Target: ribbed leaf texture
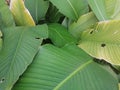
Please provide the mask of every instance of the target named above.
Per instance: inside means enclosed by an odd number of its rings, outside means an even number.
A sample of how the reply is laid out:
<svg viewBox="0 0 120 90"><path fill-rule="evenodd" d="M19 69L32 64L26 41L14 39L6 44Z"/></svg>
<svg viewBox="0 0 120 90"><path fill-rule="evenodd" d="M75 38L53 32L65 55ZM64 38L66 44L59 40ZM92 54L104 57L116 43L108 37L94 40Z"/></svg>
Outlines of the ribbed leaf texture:
<svg viewBox="0 0 120 90"><path fill-rule="evenodd" d="M116 78L110 69L107 70L103 67L94 62L90 56L89 56L75 45L67 45L63 48L62 49L51 45L45 45L40 48L40 50L32 64L29 67L26 71L21 77L12 90L118 90L118 82Z"/></svg>
<svg viewBox="0 0 120 90"><path fill-rule="evenodd" d="M41 28L43 29L43 27L45 32L47 27L46 25L42 25L42 26L32 27L22 27L8 28L3 30L4 36L3 43L3 47L0 53L0 90L11 90L11 89L13 85L18 79L20 75L24 72L27 67L32 61L38 50L40 46L42 41L41 37L41 33L44 31L42 29L42 32L41 32Z"/></svg>
<svg viewBox="0 0 120 90"><path fill-rule="evenodd" d="M83 14L88 12L89 10L87 2L87 0L50 0L50 2L51 2L58 8L61 13L73 20L77 20L81 14L82 16Z"/></svg>
<svg viewBox="0 0 120 90"><path fill-rule="evenodd" d="M81 32L94 26L95 22L96 24L98 20L97 19L93 12L91 12L86 14L85 14L80 17L77 22L72 23L69 28L69 31L75 38L80 39L80 36Z"/></svg>
<svg viewBox="0 0 120 90"><path fill-rule="evenodd" d="M119 6L120 0L87 0L91 8L96 15L97 17L100 21L109 20L117 19L118 20L119 19L120 21L120 7Z"/></svg>
<svg viewBox="0 0 120 90"><path fill-rule="evenodd" d="M120 47L120 21L118 20L114 20L110 21L106 21L100 22L93 28L83 32L81 36L81 38L80 42L78 46L84 50L85 51L92 56L97 58L99 59L103 59L110 63L114 64L115 65L120 65L120 50L118 49L120 49L119 45Z"/></svg>

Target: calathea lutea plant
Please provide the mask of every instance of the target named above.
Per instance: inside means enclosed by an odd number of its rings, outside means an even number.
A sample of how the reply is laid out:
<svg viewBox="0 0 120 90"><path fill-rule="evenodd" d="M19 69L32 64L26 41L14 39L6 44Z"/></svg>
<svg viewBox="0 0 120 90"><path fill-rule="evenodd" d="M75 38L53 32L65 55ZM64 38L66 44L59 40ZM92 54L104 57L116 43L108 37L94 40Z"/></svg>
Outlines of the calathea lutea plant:
<svg viewBox="0 0 120 90"><path fill-rule="evenodd" d="M120 60L120 0L0 0L0 90L119 90L119 86Z"/></svg>

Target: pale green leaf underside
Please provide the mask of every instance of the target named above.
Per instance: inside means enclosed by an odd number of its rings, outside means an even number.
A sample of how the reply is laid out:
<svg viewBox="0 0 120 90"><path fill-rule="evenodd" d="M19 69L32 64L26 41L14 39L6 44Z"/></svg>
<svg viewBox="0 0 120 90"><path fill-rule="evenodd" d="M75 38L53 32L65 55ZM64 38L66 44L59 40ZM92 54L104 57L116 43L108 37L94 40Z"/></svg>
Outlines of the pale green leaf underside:
<svg viewBox="0 0 120 90"><path fill-rule="evenodd" d="M60 12L68 17L73 20L77 20L79 17L81 15L87 12L88 12L88 5L86 0L50 0L59 10ZM64 6L66 7L63 7Z"/></svg>
<svg viewBox="0 0 120 90"><path fill-rule="evenodd" d="M93 11L96 15L99 20L102 21L106 20L110 20L113 19L111 20L116 19L120 19L120 7L119 6L120 0L88 0L88 2Z"/></svg>
<svg viewBox="0 0 120 90"><path fill-rule="evenodd" d="M29 67L23 75L16 84L12 90L108 90L118 90L118 82L116 78L112 75L108 72L110 72L110 68L109 71L107 71L102 67L94 62L93 61L91 57L89 56L75 45L68 45L61 49L51 45L45 45L40 48L40 50L32 64Z"/></svg>
<svg viewBox="0 0 120 90"><path fill-rule="evenodd" d="M118 20L114 20L112 21L107 21L99 22L94 28L83 32L81 36L81 40L78 46L88 53L92 56L100 59L104 59L108 62L116 65L120 65L120 21Z"/></svg>
<svg viewBox="0 0 120 90"><path fill-rule="evenodd" d="M92 26L98 21L96 17L93 12L91 12L86 14L85 14L80 17L77 22L74 22L74 23L70 25L69 30L69 31L72 35L78 39L80 38L80 36L81 32L91 27Z"/></svg>
<svg viewBox="0 0 120 90"><path fill-rule="evenodd" d="M15 82L16 82L20 75L24 72L27 67L32 61L39 48L42 41L41 37L41 33L43 34L43 29L42 31L40 30L44 28L45 33L46 31L46 25L41 25L43 26L29 27L22 27L8 28L3 30L4 36L4 43L3 41L4 46L1 51L0 54L0 90L10 90ZM44 36L42 37L47 37L45 36L43 35Z"/></svg>

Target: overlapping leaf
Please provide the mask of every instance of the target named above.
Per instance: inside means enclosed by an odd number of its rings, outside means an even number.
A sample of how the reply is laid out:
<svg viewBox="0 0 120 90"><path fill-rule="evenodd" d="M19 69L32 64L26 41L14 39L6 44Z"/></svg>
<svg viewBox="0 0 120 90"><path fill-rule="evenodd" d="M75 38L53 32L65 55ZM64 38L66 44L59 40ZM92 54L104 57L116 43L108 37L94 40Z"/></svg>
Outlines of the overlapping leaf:
<svg viewBox="0 0 120 90"><path fill-rule="evenodd" d="M47 46L42 46L34 61L23 75L16 84L12 90L118 90L118 82L116 78L112 72L110 73L111 70L109 68L109 71L105 70L104 67L101 66L93 62L92 58L76 46L74 45L69 45L61 49L53 46L51 45L45 45Z"/></svg>
<svg viewBox="0 0 120 90"><path fill-rule="evenodd" d="M26 8L24 4L24 1L22 0L11 0L10 5L10 9L14 17L16 24L20 26L35 26L35 24L33 19L29 12Z"/></svg>
<svg viewBox="0 0 120 90"><path fill-rule="evenodd" d="M4 32L4 40L3 47L0 53L0 90L11 90L11 89L13 85L18 79L20 75L24 72L27 67L32 61L40 46L42 40L41 37L41 32L43 35L43 28L46 33L47 27L46 25L42 25L44 26L30 27L22 27L8 28L3 30ZM48 36L46 36L44 34L43 38ZM47 33L46 35L48 35Z"/></svg>
<svg viewBox="0 0 120 90"><path fill-rule="evenodd" d="M60 12L68 17L73 20L77 20L79 17L81 15L87 12L88 12L88 5L86 0L50 0L59 10Z"/></svg>
<svg viewBox="0 0 120 90"><path fill-rule="evenodd" d="M81 32L87 29L93 27L91 26L95 26L93 25L98 21L93 12L92 12L85 14L80 17L77 22L74 22L74 23L70 25L69 30L72 35L78 39L80 38L80 36Z"/></svg>
<svg viewBox="0 0 120 90"><path fill-rule="evenodd" d="M5 0L0 0L0 27L1 29L7 27L15 26L14 20L10 11L8 7L5 2Z"/></svg>
<svg viewBox="0 0 120 90"><path fill-rule="evenodd" d="M100 21L107 20L116 19L120 19L120 7L119 6L120 0L87 0L94 13L95 13L97 17Z"/></svg>
<svg viewBox="0 0 120 90"><path fill-rule="evenodd" d="M49 25L49 37L52 41L54 44L55 45L59 47L61 47L65 45L65 44L72 43L76 43L76 39L70 34L68 33L67 29L63 26L59 24L53 24Z"/></svg>
<svg viewBox="0 0 120 90"><path fill-rule="evenodd" d="M88 53L92 56L100 59L104 59L108 62L116 65L120 65L120 49L119 51L120 47L120 21L118 20L115 20L111 21L107 21L99 22L93 29L89 29L89 30L83 32L81 36L81 40L79 44L79 47L86 51Z"/></svg>
<svg viewBox="0 0 120 90"><path fill-rule="evenodd" d="M36 21L37 24L39 20L45 18L45 16L49 6L49 2L48 1L40 0L25 0L25 5L26 7L30 12L33 17L34 21Z"/></svg>

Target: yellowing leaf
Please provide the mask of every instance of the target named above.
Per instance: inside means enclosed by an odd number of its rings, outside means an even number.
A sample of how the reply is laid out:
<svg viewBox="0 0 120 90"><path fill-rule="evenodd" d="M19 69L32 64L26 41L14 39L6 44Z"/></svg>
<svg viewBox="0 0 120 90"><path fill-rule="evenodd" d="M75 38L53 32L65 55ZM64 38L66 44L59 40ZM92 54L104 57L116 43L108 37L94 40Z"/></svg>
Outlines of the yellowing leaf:
<svg viewBox="0 0 120 90"><path fill-rule="evenodd" d="M120 65L120 20L113 20L111 21L106 21L100 22L93 28L83 32L81 36L81 40L78 46L84 50L85 51L92 56L97 58L106 60L106 61L115 65Z"/></svg>
<svg viewBox="0 0 120 90"><path fill-rule="evenodd" d="M35 23L32 17L29 12L26 8L24 4L24 1L22 0L11 0L10 5L10 9L14 17L16 24L20 26L35 26Z"/></svg>

